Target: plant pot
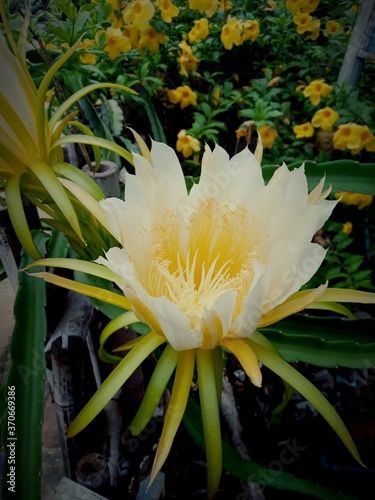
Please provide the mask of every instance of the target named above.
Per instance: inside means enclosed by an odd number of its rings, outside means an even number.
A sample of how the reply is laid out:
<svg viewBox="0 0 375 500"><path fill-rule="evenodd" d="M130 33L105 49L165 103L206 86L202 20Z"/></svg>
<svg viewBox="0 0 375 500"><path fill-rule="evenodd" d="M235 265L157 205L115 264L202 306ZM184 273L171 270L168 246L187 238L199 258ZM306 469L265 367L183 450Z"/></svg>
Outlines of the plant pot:
<svg viewBox="0 0 375 500"><path fill-rule="evenodd" d="M113 161L103 160L100 165L98 172L93 172L87 164L83 166L82 171L91 177L98 185L102 190L106 197L120 197L119 174L117 165ZM92 162L93 167L95 167L95 162Z"/></svg>

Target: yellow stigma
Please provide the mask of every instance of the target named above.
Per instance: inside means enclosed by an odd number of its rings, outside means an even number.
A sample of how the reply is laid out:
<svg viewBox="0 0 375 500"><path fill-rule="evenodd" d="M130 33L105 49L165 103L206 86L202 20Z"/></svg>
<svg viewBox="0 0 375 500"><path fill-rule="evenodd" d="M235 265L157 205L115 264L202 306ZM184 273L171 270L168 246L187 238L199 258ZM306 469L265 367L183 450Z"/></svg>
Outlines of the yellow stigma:
<svg viewBox="0 0 375 500"><path fill-rule="evenodd" d="M162 212L152 231L150 259L140 277L145 288L152 297L164 297L179 306L180 310L189 316L191 329L195 327L201 318L205 309L210 309L223 293L230 290L236 290L237 294L234 316L240 311L243 301L251 286L254 276L253 259L260 261L264 245L265 235L261 235L255 218L250 216L246 208L240 205L222 206L214 198L208 198L191 210L188 223L184 223L184 218L173 212Z"/></svg>

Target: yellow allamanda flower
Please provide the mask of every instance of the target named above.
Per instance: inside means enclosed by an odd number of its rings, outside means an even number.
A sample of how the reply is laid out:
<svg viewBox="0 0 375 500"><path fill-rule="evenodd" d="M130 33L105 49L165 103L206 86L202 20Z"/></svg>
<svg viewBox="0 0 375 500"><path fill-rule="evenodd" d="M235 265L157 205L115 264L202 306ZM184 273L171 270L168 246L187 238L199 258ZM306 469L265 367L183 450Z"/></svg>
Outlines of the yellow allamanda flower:
<svg viewBox="0 0 375 500"><path fill-rule="evenodd" d="M116 28L108 27L105 32L106 41L105 42L104 51L107 52L111 60L117 59L121 53L128 52L132 49L132 47L129 39L120 28Z"/></svg>
<svg viewBox="0 0 375 500"><path fill-rule="evenodd" d="M100 357L119 363L69 427L67 437L75 436L94 419L141 363L158 347L161 353L139 409L129 427L133 435L140 434L152 416L174 371L175 375L169 403L151 474L151 483L165 462L185 411L192 381L198 384L207 460L208 499L212 499L218 489L222 471L222 447L219 412L224 351L233 353L254 385L258 387L263 383L260 363L272 370L309 400L333 428L354 458L362 464L355 444L340 417L324 396L304 377L286 362L258 328L270 325L311 305L321 309L336 300L375 303L374 293L327 288L327 283L311 290L298 290L317 272L327 252L311 238L328 218L337 202L326 200L330 190L323 191L324 179L309 193L303 166L290 172L285 164L278 168L266 186L263 179L261 166L255 156L246 148L231 159L224 149L205 147L200 179L188 193L182 169L175 152L165 144L154 142L150 152L138 135L137 141L144 156L134 154L135 175L127 175L124 200L112 198L100 202L112 231L120 246L112 248L93 263L70 259L43 259L34 264L80 270L115 282L124 295L114 294L117 300L123 298L124 313L105 326L100 338ZM115 330L138 321L147 324L151 331L117 349L130 351L123 359L108 354L104 343ZM48 273L36 273L47 281L61 285L61 277Z"/></svg>
<svg viewBox="0 0 375 500"><path fill-rule="evenodd" d="M124 22L121 11L119 0L106 0L106 4L107 3L112 6L112 11L108 18L108 20L112 21L112 23L111 27L114 28L122 28Z"/></svg>
<svg viewBox="0 0 375 500"><path fill-rule="evenodd" d="M220 88L216 88L213 92L212 95L212 99L215 107L217 107L221 102L220 98L221 92Z"/></svg>
<svg viewBox="0 0 375 500"><path fill-rule="evenodd" d="M171 23L173 18L178 16L180 10L170 1L172 0L157 0L157 3L161 11L163 21L167 23Z"/></svg>
<svg viewBox="0 0 375 500"><path fill-rule="evenodd" d="M167 36L163 33L158 33L149 23L145 29L141 30L139 34L139 49L146 48L153 53L157 53L159 50L159 43L164 44L168 40Z"/></svg>
<svg viewBox="0 0 375 500"><path fill-rule="evenodd" d="M358 149L361 145L361 141L360 136L361 126L354 123L348 124L342 124L338 126L338 130L334 133L333 142L334 149L344 150L348 148L349 149Z"/></svg>
<svg viewBox="0 0 375 500"><path fill-rule="evenodd" d="M304 0L286 0L285 5L286 8L293 14L295 14L301 11L302 7L303 3L304 5Z"/></svg>
<svg viewBox="0 0 375 500"><path fill-rule="evenodd" d="M348 124L343 124L339 126L333 137L333 143L334 149L342 150L349 149L352 154L357 154L364 148L370 152L375 152L375 138L369 127L353 123Z"/></svg>
<svg viewBox="0 0 375 500"><path fill-rule="evenodd" d="M311 31L311 34L306 36L304 39L307 40L316 40L318 37L320 33L320 29L321 23L319 19L315 19L317 20L313 20L310 24L310 28L306 31Z"/></svg>
<svg viewBox="0 0 375 500"><path fill-rule="evenodd" d="M139 40L140 32L136 27L131 24L128 25L123 28L123 35L125 36L130 40L131 46L134 49L139 50Z"/></svg>
<svg viewBox="0 0 375 500"><path fill-rule="evenodd" d="M306 122L306 123L299 125L294 126L293 130L295 134L297 139L304 138L312 137L314 134L314 129L311 123L310 122Z"/></svg>
<svg viewBox="0 0 375 500"><path fill-rule="evenodd" d="M155 8L150 0L137 0L130 3L123 11L123 19L125 24L131 24L137 29L141 31L146 28L148 23L153 17L155 12Z"/></svg>
<svg viewBox="0 0 375 500"><path fill-rule="evenodd" d="M343 30L343 28L341 24L339 22L333 21L332 22L331 20L326 22L325 31L326 37L329 33L329 35L334 34Z"/></svg>
<svg viewBox="0 0 375 500"><path fill-rule="evenodd" d="M82 63L86 65L92 65L92 66L96 64L96 55L92 53L88 52L83 53L85 54L79 56Z"/></svg>
<svg viewBox="0 0 375 500"><path fill-rule="evenodd" d="M375 152L375 139L374 135L368 126L363 126L362 124L360 132L360 136L361 144L359 148L355 149L352 150L352 154L356 154L360 152L362 149L366 149L366 151L371 152Z"/></svg>
<svg viewBox="0 0 375 500"><path fill-rule="evenodd" d="M319 104L321 97L326 97L333 91L333 87L325 83L323 79L317 79L312 81L309 85L304 88L303 92L304 96L309 98L311 103L314 105Z"/></svg>
<svg viewBox="0 0 375 500"><path fill-rule="evenodd" d="M293 20L294 22L297 26L297 32L298 34L302 34L306 32L307 31L312 31L312 25L311 23L313 18L309 14L300 12L298 12L298 13L294 15Z"/></svg>
<svg viewBox="0 0 375 500"><path fill-rule="evenodd" d="M265 7L265 11L269 12L273 12L277 7L277 2L274 0L267 0L267 7Z"/></svg>
<svg viewBox="0 0 375 500"><path fill-rule="evenodd" d="M192 43L206 39L209 34L209 27L208 20L204 18L201 19L196 21L194 21L194 27L190 30L188 34L189 42Z"/></svg>
<svg viewBox="0 0 375 500"><path fill-rule="evenodd" d="M86 39L78 46L81 48L85 51L84 54L80 55L80 61L84 64L95 65L96 63L96 55L87 51L89 49L93 47L96 45L94 40Z"/></svg>
<svg viewBox="0 0 375 500"><path fill-rule="evenodd" d="M319 4L320 0L306 0L303 2L304 4L301 9L302 11L302 12L310 14L316 10Z"/></svg>
<svg viewBox="0 0 375 500"><path fill-rule="evenodd" d="M181 152L185 159L186 158L190 157L194 152L198 152L201 148L200 146L200 142L195 138L190 135L186 134L186 130L182 129L178 134L178 139L176 145L177 151Z"/></svg>
<svg viewBox="0 0 375 500"><path fill-rule="evenodd" d="M297 14L299 12L309 14L315 11L318 5L320 0L286 0L285 5L288 10L293 14Z"/></svg>
<svg viewBox="0 0 375 500"><path fill-rule="evenodd" d="M47 103L51 102L53 98L55 95L55 90L53 87L46 92L46 96L45 101Z"/></svg>
<svg viewBox="0 0 375 500"><path fill-rule="evenodd" d="M196 71L198 66L198 61L197 57L193 53L192 48L187 44L185 40L179 43L180 51L178 52L179 56L177 60L180 65L180 74L184 76L188 76L188 73L191 72Z"/></svg>
<svg viewBox="0 0 375 500"><path fill-rule="evenodd" d="M246 20L242 22L242 31L241 38L242 42L243 42L249 39L253 42L256 40L260 33L259 21L255 20Z"/></svg>
<svg viewBox="0 0 375 500"><path fill-rule="evenodd" d="M181 109L183 109L190 105L195 106L197 105L197 96L195 92L188 86L181 86L175 89L168 90L168 97L170 101L174 104L180 104Z"/></svg>
<svg viewBox="0 0 375 500"><path fill-rule="evenodd" d="M371 205L373 200L373 195L368 195L352 192L338 192L334 194L335 198L346 205L350 205L357 206L359 210Z"/></svg>
<svg viewBox="0 0 375 500"><path fill-rule="evenodd" d="M242 25L241 21L234 17L230 17L227 23L223 27L221 31L221 40L226 50L231 50L233 47L233 45L239 46L243 43L242 36Z"/></svg>
<svg viewBox="0 0 375 500"><path fill-rule="evenodd" d="M258 128L258 132L261 137L264 149L265 148L272 148L276 139L278 135L277 131L271 127L263 124Z"/></svg>
<svg viewBox="0 0 375 500"><path fill-rule="evenodd" d="M193 10L198 10L201 14L205 13L208 17L212 17L216 12L219 6L219 1L217 0L189 0L189 8Z"/></svg>
<svg viewBox="0 0 375 500"><path fill-rule="evenodd" d="M339 114L331 108L327 106L327 107L321 109L316 112L313 116L311 122L314 128L320 128L325 131L331 131L335 122L340 118Z"/></svg>
<svg viewBox="0 0 375 500"><path fill-rule="evenodd" d="M351 233L353 229L353 225L352 222L348 221L344 223L342 228L340 232L341 233L345 234L349 234Z"/></svg>
<svg viewBox="0 0 375 500"><path fill-rule="evenodd" d="M233 6L232 2L229 0L219 0L218 9L218 10L222 11L226 10L224 11L230 10Z"/></svg>

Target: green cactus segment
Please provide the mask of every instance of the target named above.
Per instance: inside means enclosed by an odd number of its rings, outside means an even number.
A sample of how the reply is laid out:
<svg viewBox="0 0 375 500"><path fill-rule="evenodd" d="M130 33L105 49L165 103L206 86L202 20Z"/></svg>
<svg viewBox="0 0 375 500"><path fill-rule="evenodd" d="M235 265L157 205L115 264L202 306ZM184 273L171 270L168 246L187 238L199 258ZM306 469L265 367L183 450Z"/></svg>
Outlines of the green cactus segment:
<svg viewBox="0 0 375 500"><path fill-rule="evenodd" d="M45 363L44 343L47 329L46 324L45 303L46 299L45 282L36 279L24 272L19 272L19 286L14 307L15 324L10 348L11 364L5 390L5 395L8 399L7 414L3 431L3 442L5 450L3 478L2 483L2 498L5 500L17 498L26 498L30 500L39 500L41 491L42 439L42 427L44 407ZM41 232L37 232L35 239L35 243L41 253L45 253L42 249L45 245L47 236ZM31 258L23 251L21 269L31 262Z"/></svg>

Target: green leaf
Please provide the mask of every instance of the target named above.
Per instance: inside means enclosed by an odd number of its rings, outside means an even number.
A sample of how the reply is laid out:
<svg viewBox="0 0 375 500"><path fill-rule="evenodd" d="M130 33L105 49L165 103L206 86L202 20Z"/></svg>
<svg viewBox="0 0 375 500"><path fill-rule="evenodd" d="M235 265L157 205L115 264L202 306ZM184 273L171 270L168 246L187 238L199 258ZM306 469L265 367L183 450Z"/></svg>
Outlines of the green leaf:
<svg viewBox="0 0 375 500"><path fill-rule="evenodd" d="M154 140L167 144L167 142L164 131L155 109L150 98L149 94L145 94L143 97L146 112L148 116L151 126Z"/></svg>
<svg viewBox="0 0 375 500"><path fill-rule="evenodd" d="M107 99L102 93L101 98L103 102L101 109L103 121L105 121L106 125L112 132L115 136L119 136L121 134L123 127L124 116L122 110L115 99Z"/></svg>
<svg viewBox="0 0 375 500"><path fill-rule="evenodd" d="M19 272L19 284L14 307L15 323L10 346L11 364L6 385L6 394L8 398L8 419L5 431L5 455L3 477L11 473L11 466L15 467L15 492L9 489L9 484L4 480L2 486L2 498L5 500L17 498L26 498L30 500L40 500L41 485L42 441L42 426L44 407L45 364L44 342L47 330L45 308L46 295L45 290L45 283L41 280L37 280L23 272ZM41 253L45 247L47 237L45 233L39 232L33 232L35 236L35 243ZM23 251L21 262L22 267L32 262L29 256ZM15 461L11 460L14 445ZM14 420L10 409L14 409Z"/></svg>
<svg viewBox="0 0 375 500"><path fill-rule="evenodd" d="M259 330L273 343L288 362L304 362L324 367L370 368L375 366L375 337L373 333L375 329L375 319L356 319L306 316L301 314L297 314Z"/></svg>
<svg viewBox="0 0 375 500"><path fill-rule="evenodd" d="M313 161L305 161L305 171L308 180L309 190L313 189L326 174L325 189L332 185L332 192L347 191L356 192L366 194L375 195L375 183L374 181L375 163L362 163L352 160L338 160L325 163L317 163ZM278 166L273 165L269 165L262 168L263 176L266 182L268 182ZM302 162L296 162L288 165L289 171L302 165Z"/></svg>

